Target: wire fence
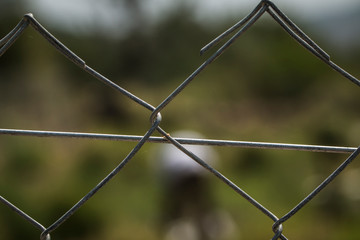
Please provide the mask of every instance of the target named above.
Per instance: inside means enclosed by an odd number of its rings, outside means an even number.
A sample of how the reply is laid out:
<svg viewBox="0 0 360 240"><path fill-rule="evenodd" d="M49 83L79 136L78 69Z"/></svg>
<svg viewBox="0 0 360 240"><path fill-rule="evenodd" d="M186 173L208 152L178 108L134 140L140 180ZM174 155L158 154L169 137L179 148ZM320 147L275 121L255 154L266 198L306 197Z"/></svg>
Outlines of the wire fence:
<svg viewBox="0 0 360 240"><path fill-rule="evenodd" d="M185 138L174 138L160 126L162 118L160 112L201 73L207 67L231 45L265 13L269 14L287 33L307 50L326 64L360 88L360 81L330 60L330 56L323 50L298 27L273 3L267 0L261 0L251 13L212 41L201 50L201 54L213 47L229 35L235 32L232 37L221 46L168 96L156 107L131 93L102 75L86 64L86 62L75 54L58 40L35 19L32 14L26 14L13 30L0 40L0 56L2 56L21 35L28 26L32 27L45 38L48 42L73 63L97 79L143 107L149 110L151 126L143 136L90 133L42 131L11 129L0 129L0 134L5 135L64 138L101 139L120 141L132 141L137 143L125 158L100 182L89 192L59 218L47 228L1 195L0 201L13 210L28 222L41 231L40 240L50 239L50 234L71 217L83 205L120 172L127 163L133 159L146 142L169 143L187 155L249 202L253 206L273 221L272 230L274 234L271 239L287 239L283 233L283 223L292 218L307 204L334 180L351 162L357 158L360 152L360 147L328 146L291 144L267 142L256 142L221 140ZM202 145L209 145L239 147L263 149L275 149L320 152L349 154L345 161L307 196L283 216L277 216L242 189L202 159L187 149L183 144ZM152 136L155 132L160 133L162 137Z"/></svg>

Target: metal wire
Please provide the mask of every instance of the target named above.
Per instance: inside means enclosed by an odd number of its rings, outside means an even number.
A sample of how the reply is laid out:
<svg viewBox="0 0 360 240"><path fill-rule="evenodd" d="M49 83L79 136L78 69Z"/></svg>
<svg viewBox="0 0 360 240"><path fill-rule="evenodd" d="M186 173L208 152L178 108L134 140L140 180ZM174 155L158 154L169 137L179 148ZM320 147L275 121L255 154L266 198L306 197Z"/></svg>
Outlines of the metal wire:
<svg viewBox="0 0 360 240"><path fill-rule="evenodd" d="M226 140L207 139L185 138L173 138L181 144L192 145L206 145L213 146L236 147L246 148L269 149L291 150L312 152L335 153L351 153L355 151L355 147L324 146L318 145L294 144L279 143L257 142L244 141ZM70 132L48 131L27 130L15 129L0 129L0 134L5 135L21 136L44 137L67 138L96 139L100 140L121 141L137 142L141 140L143 136L129 135L110 134L88 133ZM158 137L152 136L146 141L157 143L170 143L163 137Z"/></svg>
<svg viewBox="0 0 360 240"><path fill-rule="evenodd" d="M227 36L238 30L235 34L190 75L167 97L156 107L155 107L116 84L91 68L79 57L58 40L35 19L32 14L26 14L22 19L0 42L0 57L4 54L21 35L28 26L32 27L39 33L53 46L69 60L97 79L138 104L149 110L151 126L147 132L142 136L95 133L44 131L16 129L0 129L0 135L6 135L36 137L72 138L138 142L126 157L101 181L72 207L48 227L43 226L1 195L0 202L7 206L31 224L41 231L40 240L50 240L50 234L74 214L83 205L95 195L106 184L114 178L123 168L133 158L146 142L151 142L172 144L180 151L186 154L205 169L218 178L266 216L273 221L272 229L274 233L272 239L287 239L283 234L284 228L282 224L291 218L323 190L331 182L353 161L357 158L360 152L360 147L329 146L297 144L256 142L232 140L199 139L189 138L174 138L160 127L161 119L160 111L169 105L173 99L177 97L206 67L220 56L247 30L266 12L295 40L309 51L343 76L360 87L360 81L331 61L329 55L323 50L298 27L272 2L268 0L262 0L247 16L206 45L200 52L202 54L220 42ZM291 210L281 218L277 216L217 170L208 164L202 159L187 149L184 144L250 148L265 149L274 149L304 151L351 154L348 158L331 174L304 199ZM152 136L156 130L162 137Z"/></svg>

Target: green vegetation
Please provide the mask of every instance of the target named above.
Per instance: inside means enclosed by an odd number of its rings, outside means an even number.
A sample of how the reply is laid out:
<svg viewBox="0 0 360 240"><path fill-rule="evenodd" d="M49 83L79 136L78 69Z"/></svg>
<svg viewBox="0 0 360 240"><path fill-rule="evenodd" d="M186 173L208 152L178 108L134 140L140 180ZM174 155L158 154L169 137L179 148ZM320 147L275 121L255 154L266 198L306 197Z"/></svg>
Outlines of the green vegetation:
<svg viewBox="0 0 360 240"><path fill-rule="evenodd" d="M360 127L360 89L314 57L295 42L275 22L264 19L259 22L213 63L162 111L163 120L161 126L169 133L183 128L196 130L213 139L225 139L353 146L359 145ZM33 30L29 28L18 41L0 58L0 128L11 128L108 133L143 135L149 127L150 112L94 79L63 57ZM0 136L0 193L44 225L50 225L108 174L132 149L136 143L102 141L97 140L55 139ZM209 53L201 58L198 53L200 48L229 26L229 20L213 29L205 28L194 20L190 10L185 9L169 16L145 32L136 29L124 38L107 38L101 35L74 35L54 29L47 29L95 69L129 91L156 106L205 60ZM161 210L162 185L154 172L157 163L153 153L157 144L147 143L130 163L106 186L51 235L53 239L94 239L155 240L160 239L158 222ZM279 217L285 214L309 193L345 159L346 155L267 150L254 150L217 147L220 158L219 170ZM352 198L344 194L343 187L347 180L348 169L312 202L284 225L284 233L291 239L358 239L360 235L356 225L360 220L359 198ZM270 220L218 180L212 178L214 195L219 206L232 214L239 234L235 239L268 239L272 236ZM36 239L37 230L0 203L0 240ZM359 64L360 48L354 50L346 57L337 57L338 53L327 48L325 38L316 41L342 66L355 76L360 76ZM0 33L3 37L16 23L21 16L11 16L1 20ZM359 169L359 162L354 162L350 169ZM353 182L354 190L360 186ZM46 23L39 19L46 28Z"/></svg>

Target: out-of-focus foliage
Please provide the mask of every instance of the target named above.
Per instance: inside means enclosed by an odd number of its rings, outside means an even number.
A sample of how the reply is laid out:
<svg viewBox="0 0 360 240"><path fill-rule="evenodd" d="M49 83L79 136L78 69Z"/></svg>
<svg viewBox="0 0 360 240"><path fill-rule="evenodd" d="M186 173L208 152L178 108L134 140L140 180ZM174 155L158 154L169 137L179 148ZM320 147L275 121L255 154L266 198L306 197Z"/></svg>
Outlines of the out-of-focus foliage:
<svg viewBox="0 0 360 240"><path fill-rule="evenodd" d="M360 89L335 72L296 43L274 22L264 18L247 32L162 111L164 129L170 132L180 129L194 129L204 134L209 138L355 146L359 145L360 127ZM21 37L0 59L0 128L14 128L113 133L143 135L149 127L150 112L94 79L67 60L53 48L34 30L28 29ZM156 106L212 53L199 57L199 49L227 27L232 20L224 19L224 24L213 29L195 22L191 9L184 7L165 18L150 29L135 28L126 36L119 39L102 35L74 35L54 29L47 29L95 69L134 94ZM0 136L0 193L44 225L50 225L91 189L128 154L136 143ZM158 223L161 210L161 184L155 175L156 161L152 156L155 145L148 143L123 171L73 216L52 234L53 239L161 239ZM216 148L221 160L219 170L278 216L286 213L311 191L345 159L345 155L228 148ZM360 216L358 182L351 179L358 179L359 164L355 163L312 202L285 225L285 234L291 239L357 239L360 235L357 226ZM236 239L263 239L272 236L269 220L222 183L213 179L213 189L217 204L231 213L237 228ZM0 239L27 239L38 234L34 228L4 206L0 204ZM338 57L337 52L327 48L326 40L318 36L317 41L342 66L356 76L360 76L359 63L360 49L354 49L350 55ZM0 15L0 35L6 35L21 17L17 11L7 8L10 12ZM38 19L46 28L46 21Z"/></svg>

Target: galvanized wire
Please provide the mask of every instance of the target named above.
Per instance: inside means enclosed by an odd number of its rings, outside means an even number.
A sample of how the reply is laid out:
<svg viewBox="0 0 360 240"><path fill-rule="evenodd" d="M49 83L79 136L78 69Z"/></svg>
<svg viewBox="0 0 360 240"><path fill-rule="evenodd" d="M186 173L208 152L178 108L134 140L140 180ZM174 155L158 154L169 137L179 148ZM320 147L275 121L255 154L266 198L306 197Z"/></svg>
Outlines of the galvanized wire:
<svg viewBox="0 0 360 240"><path fill-rule="evenodd" d="M319 145L295 144L261 142L245 141L227 140L207 139L185 138L176 138L173 139L181 144L192 145L200 145L217 146L246 148L267 149L293 150L300 151L331 153L351 153L357 149L353 147L327 146ZM66 138L93 139L101 140L120 141L137 142L141 140L143 136L129 135L109 134L74 132L46 131L14 129L0 129L0 135L25 136L41 137ZM163 143L170 143L163 137L150 136L146 142Z"/></svg>
<svg viewBox="0 0 360 240"><path fill-rule="evenodd" d="M331 182L353 161L357 158L360 152L360 147L330 146L297 144L256 142L233 140L226 140L183 138L174 138L160 127L161 121L160 111L166 107L211 63L219 57L227 49L266 12L295 40L309 51L343 76L360 87L360 81L330 60L330 56L323 50L284 14L274 3L268 0L262 0L249 15L227 30L201 49L200 53L202 54L221 41L227 36L238 30L235 34L191 74L167 97L156 107L155 107L111 81L90 67L79 57L58 40L35 19L32 14L26 14L18 24L0 42L0 57L4 54L21 35L28 26L32 27L39 33L53 46L69 60L97 79L138 104L150 111L150 118L151 125L148 131L142 136L96 133L68 132L13 129L0 129L0 135L40 137L72 138L138 142L126 157L111 172L72 207L48 227L43 226L1 195L0 201L41 231L40 238L50 240L50 234L68 219L83 205L95 195L106 184L114 178L123 168L133 158L146 142L151 142L172 144L180 151L186 154L205 169L218 178L266 216L273 221L272 229L274 233L272 239L287 239L283 234L284 228L282 224L292 217L315 197ZM331 174L304 199L282 217L278 217L238 186L217 170L208 164L202 159L187 149L184 144L250 148L265 149L274 149L304 151L351 154L348 158ZM156 130L162 137L151 136Z"/></svg>

